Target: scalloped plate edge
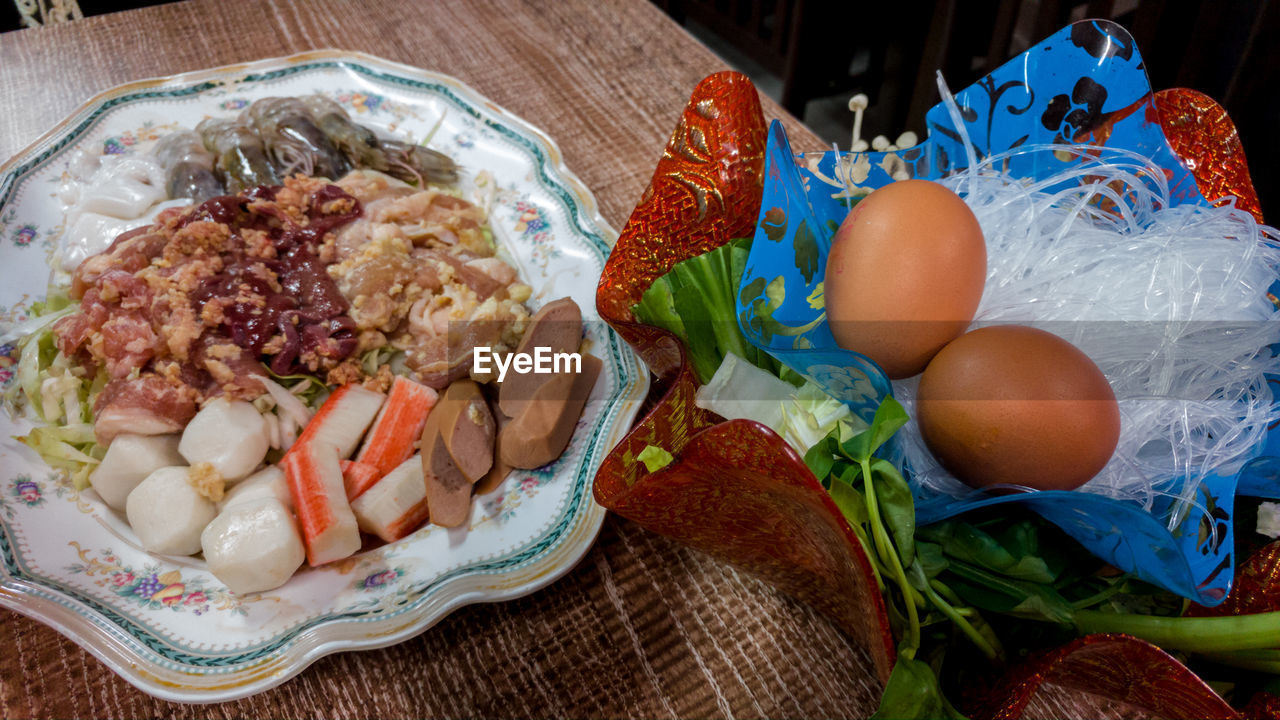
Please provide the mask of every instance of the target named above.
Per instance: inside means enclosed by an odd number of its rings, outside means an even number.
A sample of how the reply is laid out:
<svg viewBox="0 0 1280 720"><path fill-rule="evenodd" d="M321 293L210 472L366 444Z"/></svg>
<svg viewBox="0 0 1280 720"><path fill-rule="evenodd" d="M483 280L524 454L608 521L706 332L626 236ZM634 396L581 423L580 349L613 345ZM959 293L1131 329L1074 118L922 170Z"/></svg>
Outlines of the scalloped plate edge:
<svg viewBox="0 0 1280 720"><path fill-rule="evenodd" d="M76 643L138 689L163 700L188 703L217 703L243 698L279 686L325 655L346 651L376 649L403 642L431 628L455 610L467 605L511 600L536 592L567 574L587 554L602 526L607 511L590 497L591 483L587 482L582 507L569 530L541 557L497 579L493 575L475 574L457 576L412 611L387 619L331 619L300 634L277 656L216 673L183 672L150 664L130 647L133 638L76 601L46 587L13 577L0 566L0 606L41 622ZM246 75L316 62L351 62L373 67L386 72L447 85L529 135L545 147L548 165L566 185L582 210L571 222L593 228L603 247L601 263L619 235L600 213L595 198L580 178L565 165L564 156L556 142L542 130L500 106L457 78L355 51L324 49L124 83L93 95L31 143L0 164L0 198L7 198L21 175L35 170L39 162L19 172L22 165L38 158L114 98L149 89L196 85L205 82L233 83ZM631 376L622 375L620 388L611 400L613 420L607 423L607 433L595 442L600 459L626 434L648 391L649 375L631 349L609 330Z"/></svg>

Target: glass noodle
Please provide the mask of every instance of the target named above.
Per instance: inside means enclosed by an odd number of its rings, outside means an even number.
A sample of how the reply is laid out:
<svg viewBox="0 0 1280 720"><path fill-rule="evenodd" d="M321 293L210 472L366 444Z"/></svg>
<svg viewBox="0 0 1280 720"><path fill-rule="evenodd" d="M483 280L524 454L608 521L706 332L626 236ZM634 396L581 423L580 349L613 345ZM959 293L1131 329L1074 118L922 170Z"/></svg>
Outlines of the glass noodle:
<svg viewBox="0 0 1280 720"><path fill-rule="evenodd" d="M1212 473L1233 474L1262 450L1268 426L1280 420L1280 411L1264 374L1274 364L1269 346L1280 341L1280 317L1267 292L1280 273L1280 234L1235 207L1233 198L1219 207L1173 206L1163 171L1142 155L1112 147L1029 145L979 160L940 182L960 194L975 213L984 232L988 251L988 278L974 325L1009 323L1031 325L1059 335L1085 352L1105 374L1118 400L1122 418L1119 445L1109 464L1081 490L1137 503L1158 513L1167 508L1172 528L1194 500L1199 481ZM932 491L960 497L973 492L940 467L925 448L914 420L903 435L905 462L915 480ZM1037 181L1015 178L1006 173L1011 162L1062 168ZM917 378L893 383L895 393L912 416Z"/></svg>

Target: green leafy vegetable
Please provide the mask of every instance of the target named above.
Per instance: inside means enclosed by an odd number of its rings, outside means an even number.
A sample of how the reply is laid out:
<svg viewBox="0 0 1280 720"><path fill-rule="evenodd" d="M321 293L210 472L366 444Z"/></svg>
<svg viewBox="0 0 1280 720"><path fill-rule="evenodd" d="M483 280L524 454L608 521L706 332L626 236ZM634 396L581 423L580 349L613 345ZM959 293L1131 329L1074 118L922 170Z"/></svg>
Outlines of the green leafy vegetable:
<svg viewBox="0 0 1280 720"><path fill-rule="evenodd" d="M939 523L922 529L918 537L940 544L946 548L947 553L958 560L997 571L1009 577L1040 583L1051 584L1057 579L1057 573L1049 567L1049 561L1038 555L1039 536L1035 533L1030 520L1024 520L1009 527L1005 531L1010 541L1004 543L975 525L952 520Z"/></svg>
<svg viewBox="0 0 1280 720"><path fill-rule="evenodd" d="M872 422L868 429L844 442L842 446L843 454L853 459L868 459L896 433L909 419L903 406L892 398L887 398L877 409Z"/></svg>
<svg viewBox="0 0 1280 720"><path fill-rule="evenodd" d="M822 443L826 437L831 436L840 439L849 437L866 426L844 403L830 396L817 385L806 382L803 386L793 391L789 399L783 403L781 424L775 430L800 452L806 451L814 445Z"/></svg>
<svg viewBox="0 0 1280 720"><path fill-rule="evenodd" d="M950 562L947 570L958 577L948 584L966 601L982 609L1020 617L1067 625L1073 623L1074 607L1050 586L1014 579L964 562Z"/></svg>
<svg viewBox="0 0 1280 720"><path fill-rule="evenodd" d="M803 459L805 463L816 477L830 488L830 483L828 478L837 462L836 454L840 446L837 437L828 436L812 446L805 454Z"/></svg>
<svg viewBox="0 0 1280 720"><path fill-rule="evenodd" d="M697 390L695 401L699 407L710 410L728 419L749 419L770 427L799 452L808 452L813 445L824 443L827 438L844 439L853 435L856 430L866 426L845 404L830 396L818 386L803 380L800 388L750 363L729 351L711 379Z"/></svg>
<svg viewBox="0 0 1280 720"><path fill-rule="evenodd" d="M956 710L943 695L936 675L932 667L923 661L900 657L895 664L876 713L871 716L874 720L906 720L910 719L965 720L965 716Z"/></svg>
<svg viewBox="0 0 1280 720"><path fill-rule="evenodd" d="M898 643L898 658L875 718L961 718L944 696L938 674L943 656L956 651L994 663L996 672L1008 659L1022 658L1032 650L1058 645L1077 634L1107 632L1133 635L1176 652L1193 653L1188 662L1207 661L1209 671L1226 669L1233 687L1258 687L1257 673L1280 675L1280 612L1221 617L1181 617L1186 601L1107 567L1072 538L1030 510L1001 505L917 528L910 485L894 465L878 455L908 419L901 406L890 398L881 405L868 429L849 438L830 433L806 451L803 461L823 483L866 552ZM965 675L977 672L972 662L952 662L947 687L954 687ZM992 613L1002 616L997 625L987 621Z"/></svg>
<svg viewBox="0 0 1280 720"><path fill-rule="evenodd" d="M885 460L875 458L869 467L878 480L874 485L877 503L880 509L883 521L893 538L904 566L912 564L915 552L915 521L914 504L910 489L905 479L892 464Z"/></svg>
<svg viewBox="0 0 1280 720"><path fill-rule="evenodd" d="M69 309L76 310L79 306L70 297L66 288L50 288L44 300L34 302L28 314L32 317L43 317Z"/></svg>
<svg viewBox="0 0 1280 720"><path fill-rule="evenodd" d="M748 419L761 423L782 434L785 406L789 405L797 391L795 387L769 372L751 364L730 351L710 380L698 388L695 399L697 406L713 411L727 419ZM797 448L801 450L809 448L807 444Z"/></svg>
<svg viewBox="0 0 1280 720"><path fill-rule="evenodd" d="M893 464L875 455L909 419L899 402L888 397L878 408L869 427L854 436L840 439L834 432L815 445L805 454L805 463L823 480L836 504L868 554L877 583L886 594L886 608L899 640L898 659L876 717L909 718L963 717L946 701L933 668L918 658L925 640L936 635L935 629L950 623L988 659L1003 658L1002 646L991 627L954 590L938 578L951 566L940 544L924 542L917 546L914 502L908 482Z"/></svg>
<svg viewBox="0 0 1280 720"><path fill-rule="evenodd" d="M948 561L941 547L933 543L922 541L917 536L916 541L916 556L919 562L914 563L928 580L935 577L948 567Z"/></svg>
<svg viewBox="0 0 1280 720"><path fill-rule="evenodd" d="M737 239L704 254L679 262L665 275L655 281L632 309L633 315L642 322L666 329L679 337L688 349L690 361L701 383L708 382L727 354L733 353L777 375L777 362L747 341L736 323L735 294L748 256L751 239Z"/></svg>

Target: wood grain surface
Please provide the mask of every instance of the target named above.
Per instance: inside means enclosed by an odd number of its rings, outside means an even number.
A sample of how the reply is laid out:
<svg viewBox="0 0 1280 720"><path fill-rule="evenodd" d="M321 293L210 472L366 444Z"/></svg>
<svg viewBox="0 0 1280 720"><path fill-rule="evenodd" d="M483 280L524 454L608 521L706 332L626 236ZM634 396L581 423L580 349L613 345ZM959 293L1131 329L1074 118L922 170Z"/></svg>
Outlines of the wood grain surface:
<svg viewBox="0 0 1280 720"><path fill-rule="evenodd" d="M611 515L595 546L575 570L552 586L522 600L463 608L417 638L388 649L328 656L277 689L230 704L194 706L160 702L135 689L57 632L12 612L0 609L0 717L214 717L864 717L874 712L879 693L865 653L815 612L724 566ZM605 218L619 230L640 196L690 93L701 78L728 66L644 0L412 2L395 0L355 2L208 0L167 5L0 35L0 159L18 151L91 96L119 83L320 48L355 50L454 76L546 131L562 146L568 164L595 193ZM1031 710L1036 717L1137 717L1132 710L1064 692L1039 697ZM822 147L814 135L764 97L766 115L783 118L798 151Z"/></svg>

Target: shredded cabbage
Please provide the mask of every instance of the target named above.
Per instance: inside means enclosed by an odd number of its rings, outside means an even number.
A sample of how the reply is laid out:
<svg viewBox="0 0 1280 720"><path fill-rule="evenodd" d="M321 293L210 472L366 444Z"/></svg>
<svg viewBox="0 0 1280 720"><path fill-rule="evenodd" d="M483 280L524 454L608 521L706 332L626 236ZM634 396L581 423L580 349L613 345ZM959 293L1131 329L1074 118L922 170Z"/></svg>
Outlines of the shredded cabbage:
<svg viewBox="0 0 1280 720"><path fill-rule="evenodd" d="M304 426L311 420L313 413L296 395L277 383L263 376L256 376L266 389L270 397L274 401L277 408L277 414L283 413L289 417L298 426Z"/></svg>
<svg viewBox="0 0 1280 720"><path fill-rule="evenodd" d="M300 399L306 406L312 409L318 408L328 396L329 389L322 379L316 376L307 374L277 375L264 365L267 373L270 378L280 384L289 386L289 392ZM264 394L258 401L266 402L262 399L270 396ZM256 405L261 412L266 408L261 405Z"/></svg>
<svg viewBox="0 0 1280 720"><path fill-rule="evenodd" d="M392 361L395 355L402 353L389 345L377 348L366 351L361 357L361 369L367 376L371 376L375 375L379 367Z"/></svg>
<svg viewBox="0 0 1280 720"><path fill-rule="evenodd" d="M39 331L48 328L59 319L76 311L78 307L68 296L65 290L57 290L51 289L46 300L33 303L27 314L28 319L11 326L0 332L0 345L18 340L18 346L25 344L25 340Z"/></svg>
<svg viewBox="0 0 1280 720"><path fill-rule="evenodd" d="M787 382L729 352L708 383L699 389L695 397L695 404L729 419L750 419L770 427L802 455L829 435L834 434L842 442L867 427L845 404L827 394L818 386L807 382L798 388Z"/></svg>
<svg viewBox="0 0 1280 720"><path fill-rule="evenodd" d="M75 311L78 307L63 290L51 290L46 301L34 303L29 312L29 319L7 330L4 336L18 335L19 360L17 367L17 382L5 393L4 403L13 417L26 416L42 424L26 435L15 438L38 453L49 466L64 471L78 490L88 485L88 476L105 455L105 448L97 444L93 431L91 408L94 400L106 382L105 372L93 377L87 377L58 351L52 329L57 320Z"/></svg>
<svg viewBox="0 0 1280 720"><path fill-rule="evenodd" d="M807 382L793 394L789 401L783 403L781 428L777 432L802 454L834 432L839 441L843 442L867 427L866 423L851 412L847 405L826 394L819 386Z"/></svg>

